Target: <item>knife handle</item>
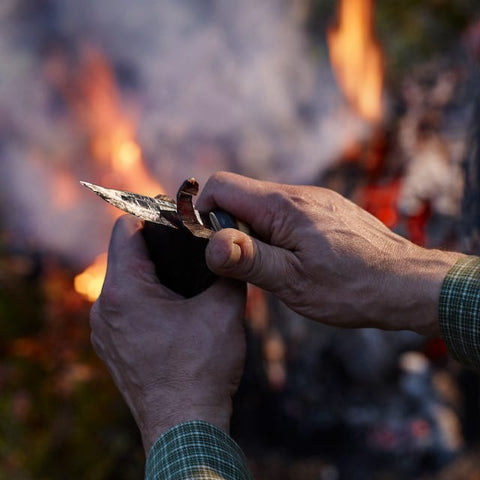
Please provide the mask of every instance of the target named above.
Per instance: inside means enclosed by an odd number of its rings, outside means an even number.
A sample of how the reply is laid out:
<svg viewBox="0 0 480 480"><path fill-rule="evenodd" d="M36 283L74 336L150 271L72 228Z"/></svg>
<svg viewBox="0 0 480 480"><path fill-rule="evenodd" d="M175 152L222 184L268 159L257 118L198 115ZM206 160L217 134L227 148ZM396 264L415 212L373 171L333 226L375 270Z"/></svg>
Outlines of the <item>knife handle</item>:
<svg viewBox="0 0 480 480"><path fill-rule="evenodd" d="M155 266L157 277L162 284L173 291L187 298L195 296L208 288L215 281L216 277L207 267L205 259L205 249L208 243L208 239L196 237L184 228L177 229L146 221L143 230L143 234L150 257Z"/></svg>
<svg viewBox="0 0 480 480"><path fill-rule="evenodd" d="M146 221L143 230L143 234L150 257L154 264L157 276L161 283L170 289L187 298L195 296L208 288L217 278L215 274L208 269L205 259L205 250L209 239L196 236L184 227L176 229L166 226ZM239 221L223 210L215 210L208 213L200 214L205 225L216 231L225 228L234 228L249 234L250 230L247 225Z"/></svg>
<svg viewBox="0 0 480 480"><path fill-rule="evenodd" d="M208 213L209 220L213 230L218 231L224 228L233 228L241 231L247 234L251 234L251 229L244 223L240 221L227 212L222 210L213 210Z"/></svg>

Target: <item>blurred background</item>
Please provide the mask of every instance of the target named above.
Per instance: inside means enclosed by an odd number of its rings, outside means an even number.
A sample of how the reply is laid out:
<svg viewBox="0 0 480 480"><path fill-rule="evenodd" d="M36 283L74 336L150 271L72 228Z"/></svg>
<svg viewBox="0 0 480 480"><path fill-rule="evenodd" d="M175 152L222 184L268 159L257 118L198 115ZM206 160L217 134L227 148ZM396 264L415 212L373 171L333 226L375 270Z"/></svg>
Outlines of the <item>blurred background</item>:
<svg viewBox="0 0 480 480"><path fill-rule="evenodd" d="M475 101L479 90L480 12L476 0L241 0L100 0L1 0L0 15L0 479L142 479L145 457L135 425L108 375L89 345L88 312L102 285L109 234L117 213L78 184L82 180L145 194L174 193L185 178L195 176L201 184L216 170L228 170L265 180L330 187L359 203L391 228L421 245L479 253L478 150L475 145ZM347 331L321 326L298 317L259 289L250 288L247 315L249 348L246 372L237 398L232 433L245 451L255 478L268 480L479 479L479 384L477 375L465 370L449 357L442 339L427 339L408 332Z"/></svg>

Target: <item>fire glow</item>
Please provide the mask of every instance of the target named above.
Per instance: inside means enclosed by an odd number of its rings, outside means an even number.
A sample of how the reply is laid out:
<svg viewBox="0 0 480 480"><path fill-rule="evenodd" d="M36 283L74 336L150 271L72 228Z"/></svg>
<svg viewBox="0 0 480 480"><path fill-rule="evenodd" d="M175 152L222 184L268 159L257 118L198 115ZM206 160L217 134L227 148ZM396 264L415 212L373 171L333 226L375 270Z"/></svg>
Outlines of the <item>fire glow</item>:
<svg viewBox="0 0 480 480"><path fill-rule="evenodd" d="M135 139L135 128L133 119L122 111L119 92L111 69L106 60L98 50L90 48L85 50L82 68L77 83L77 91L68 93L68 98L79 120L87 130L90 138L90 153L92 158L105 173L101 175L100 182L118 188L148 195L156 195L164 192L163 187L151 177L143 162L141 149ZM105 253L98 256L88 268L74 278L74 289L90 301L95 301L101 291L106 271L107 255ZM113 218L120 216L121 212L113 207L109 209Z"/></svg>
<svg viewBox="0 0 480 480"><path fill-rule="evenodd" d="M78 87L71 101L78 118L88 131L90 138L90 152L92 157L106 172L100 182L114 184L116 187L140 192L146 195L155 195L163 192L163 188L151 177L143 163L141 148L135 140L135 115L125 113L122 108L120 94L111 68L107 60L99 50L89 47L84 50L82 65L77 83Z"/></svg>
<svg viewBox="0 0 480 480"><path fill-rule="evenodd" d="M340 0L336 27L328 30L328 43L332 67L338 83L348 100L361 116L367 120L374 123L378 122L382 116L383 58L381 49L374 35L374 7L373 0Z"/></svg>
<svg viewBox="0 0 480 480"><path fill-rule="evenodd" d="M94 302L98 297L102 289L103 283L105 277L107 261L107 254L102 252L86 270L76 276L74 280L74 287L76 291L85 297L89 301Z"/></svg>

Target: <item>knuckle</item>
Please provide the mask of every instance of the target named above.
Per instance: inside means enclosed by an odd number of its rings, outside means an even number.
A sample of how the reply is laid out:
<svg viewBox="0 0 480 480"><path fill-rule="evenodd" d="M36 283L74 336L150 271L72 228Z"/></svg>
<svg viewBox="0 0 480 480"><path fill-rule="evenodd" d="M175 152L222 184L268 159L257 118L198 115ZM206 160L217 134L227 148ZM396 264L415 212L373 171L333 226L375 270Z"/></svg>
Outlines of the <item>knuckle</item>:
<svg viewBox="0 0 480 480"><path fill-rule="evenodd" d="M229 172L223 171L218 171L214 173L211 178L215 180L216 181L222 181L229 177L230 176Z"/></svg>
<svg viewBox="0 0 480 480"><path fill-rule="evenodd" d="M211 208L216 207L217 197L226 184L228 184L232 174L226 172L220 171L211 175L205 184L199 197L199 203L204 209L207 205L207 208Z"/></svg>
<svg viewBox="0 0 480 480"><path fill-rule="evenodd" d="M210 188L216 185L224 183L228 180L231 174L227 172L223 171L218 171L211 175L207 182L205 186L205 188Z"/></svg>

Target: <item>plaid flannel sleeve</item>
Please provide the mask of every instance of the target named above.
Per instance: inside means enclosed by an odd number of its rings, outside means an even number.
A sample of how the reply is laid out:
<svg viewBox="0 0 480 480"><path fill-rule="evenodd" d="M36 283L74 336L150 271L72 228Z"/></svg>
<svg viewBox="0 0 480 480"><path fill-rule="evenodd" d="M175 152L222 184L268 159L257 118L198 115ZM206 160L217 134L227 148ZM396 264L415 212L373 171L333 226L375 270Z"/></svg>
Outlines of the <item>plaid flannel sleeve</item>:
<svg viewBox="0 0 480 480"><path fill-rule="evenodd" d="M145 480L253 480L249 471L243 453L237 444L224 432L211 424L201 421L190 421L173 427L158 438L150 450L146 463Z"/></svg>
<svg viewBox="0 0 480 480"><path fill-rule="evenodd" d="M439 321L442 334L451 354L464 365L475 370L480 370L480 257L469 256L461 259L454 265L447 275L442 286L439 304Z"/></svg>

